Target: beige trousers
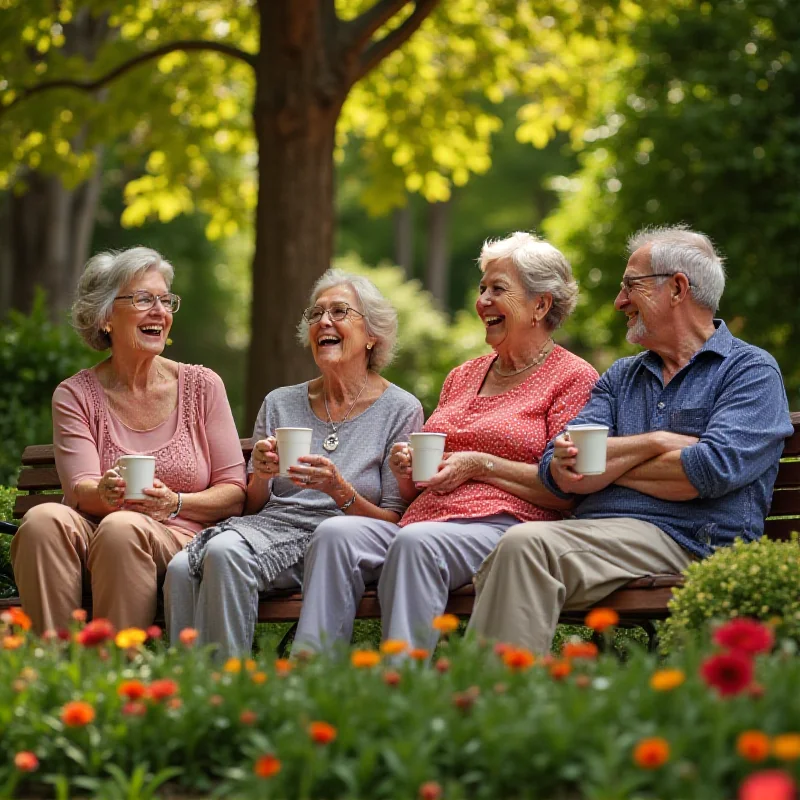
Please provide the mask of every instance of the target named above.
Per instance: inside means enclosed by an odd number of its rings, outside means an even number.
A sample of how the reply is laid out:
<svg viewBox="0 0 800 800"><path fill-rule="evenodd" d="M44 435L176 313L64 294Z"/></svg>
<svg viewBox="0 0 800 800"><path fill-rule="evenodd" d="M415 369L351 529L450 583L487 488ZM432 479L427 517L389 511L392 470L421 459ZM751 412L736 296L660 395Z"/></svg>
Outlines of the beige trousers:
<svg viewBox="0 0 800 800"><path fill-rule="evenodd" d="M191 540L193 534L168 527L138 512L121 510L108 515L99 524L88 521L72 508L58 503L45 503L31 509L25 516L11 544L12 567L24 609L31 618L36 633L69 627L71 611L81 606L85 578L90 580L93 600L93 616L107 618L119 629L130 627L147 628L155 617L158 586L172 557Z"/></svg>
<svg viewBox="0 0 800 800"><path fill-rule="evenodd" d="M685 569L694 557L653 524L629 518L616 518L601 520L572 520L523 523L507 530L494 550L482 564L475 578L477 598L468 628L481 636L526 647L539 654L547 653L550 649L561 610L580 609L596 603L629 581L650 574L679 572Z"/></svg>

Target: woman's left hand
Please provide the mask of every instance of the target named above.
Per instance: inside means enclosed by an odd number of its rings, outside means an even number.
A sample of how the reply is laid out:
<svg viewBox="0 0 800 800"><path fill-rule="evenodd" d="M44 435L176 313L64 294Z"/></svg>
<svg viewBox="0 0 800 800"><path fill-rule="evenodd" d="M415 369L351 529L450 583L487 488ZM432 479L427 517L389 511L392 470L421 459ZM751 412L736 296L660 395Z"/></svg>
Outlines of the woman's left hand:
<svg viewBox="0 0 800 800"><path fill-rule="evenodd" d="M423 486L436 494L446 494L452 492L459 486L476 477L481 473L483 466L483 459L480 453L468 451L445 453L443 459L443 465L435 476Z"/></svg>
<svg viewBox="0 0 800 800"><path fill-rule="evenodd" d="M331 496L342 492L345 487L345 482L334 463L324 456L318 455L301 456L298 460L300 464L289 466L289 477L296 486L323 492Z"/></svg>
<svg viewBox="0 0 800 800"><path fill-rule="evenodd" d="M153 488L144 488L142 492L149 497L145 500L138 499L125 501L124 508L144 514L159 522L164 522L176 510L178 503L178 495L167 487L163 482L156 477L153 482Z"/></svg>

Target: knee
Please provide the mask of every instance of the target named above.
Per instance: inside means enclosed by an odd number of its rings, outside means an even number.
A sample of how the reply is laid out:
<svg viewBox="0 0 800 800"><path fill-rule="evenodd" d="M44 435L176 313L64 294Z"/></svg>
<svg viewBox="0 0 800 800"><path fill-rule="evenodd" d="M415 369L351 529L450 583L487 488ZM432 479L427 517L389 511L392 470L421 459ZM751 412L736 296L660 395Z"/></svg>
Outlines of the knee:
<svg viewBox="0 0 800 800"><path fill-rule="evenodd" d="M127 553L139 546L144 535L141 529L141 513L130 511L120 510L112 513L103 518L91 537L89 547L90 551L96 558L100 554L105 558L124 558Z"/></svg>
<svg viewBox="0 0 800 800"><path fill-rule="evenodd" d="M508 529L502 536L495 549L495 559L501 561L506 559L513 560L517 559L522 553L539 547L546 533L547 527L545 523L532 522L515 525Z"/></svg>
<svg viewBox="0 0 800 800"><path fill-rule="evenodd" d="M168 588L187 583L191 580L188 565L188 556L185 551L181 551L174 556L170 561L167 567L165 579L165 593Z"/></svg>
<svg viewBox="0 0 800 800"><path fill-rule="evenodd" d="M210 539L207 543L203 561L203 572L204 578L215 575L226 575L234 564L241 564L251 551L238 534L229 535L221 534Z"/></svg>
<svg viewBox="0 0 800 800"><path fill-rule="evenodd" d="M16 550L21 547L37 550L56 546L61 539L60 534L67 532L72 522L72 517L75 513L70 507L57 503L45 503L32 508L25 514L18 530L13 539L13 549Z"/></svg>
<svg viewBox="0 0 800 800"><path fill-rule="evenodd" d="M318 525L313 534L309 544L309 549L320 550L336 550L347 549L353 541L354 522L344 517L333 517L325 520Z"/></svg>
<svg viewBox="0 0 800 800"><path fill-rule="evenodd" d="M420 558L431 555L435 555L434 538L424 524L413 524L400 529L391 544L387 556L387 560L403 555L415 558Z"/></svg>

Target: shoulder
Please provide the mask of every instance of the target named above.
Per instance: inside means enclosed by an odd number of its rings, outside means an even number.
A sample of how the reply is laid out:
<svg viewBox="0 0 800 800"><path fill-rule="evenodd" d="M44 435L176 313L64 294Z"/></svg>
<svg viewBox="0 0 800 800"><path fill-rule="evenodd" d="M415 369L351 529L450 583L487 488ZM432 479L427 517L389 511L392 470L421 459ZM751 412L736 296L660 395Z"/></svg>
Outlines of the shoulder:
<svg viewBox="0 0 800 800"><path fill-rule="evenodd" d="M584 380L594 383L599 376L597 371L591 364L581 357L562 347L557 345L554 353L557 357L557 366L559 373L570 381L577 380Z"/></svg>
<svg viewBox="0 0 800 800"><path fill-rule="evenodd" d="M420 401L416 396L393 383L390 383L385 392L386 399L390 401L395 407L405 411L414 412L422 408Z"/></svg>
<svg viewBox="0 0 800 800"><path fill-rule="evenodd" d="M305 400L308 395L308 382L304 382L299 384L280 387L269 392L265 398L264 402L264 406L273 408L296 404L298 400Z"/></svg>
<svg viewBox="0 0 800 800"><path fill-rule="evenodd" d="M53 403L62 402L87 401L91 396L91 390L93 378L90 369L84 369L59 383L53 394Z"/></svg>
<svg viewBox="0 0 800 800"><path fill-rule="evenodd" d="M732 337L730 354L729 358L733 364L749 367L759 366L770 367L780 374L780 368L775 358L767 351L755 345L753 345L735 337Z"/></svg>
<svg viewBox="0 0 800 800"><path fill-rule="evenodd" d="M602 378L614 382L619 382L638 371L643 366L644 360L648 355L648 351L644 351L635 355L621 358L614 361L602 375Z"/></svg>
<svg viewBox="0 0 800 800"><path fill-rule="evenodd" d="M224 383L219 375L209 368L201 365L182 364L177 362L167 362L168 367L174 365L176 369L182 368L196 381L198 385L206 389L215 389L225 391Z"/></svg>
<svg viewBox="0 0 800 800"><path fill-rule="evenodd" d="M480 374L488 368L490 364L496 357L494 353L490 353L467 361L451 370L446 380L450 381L465 380L473 377L477 374Z"/></svg>

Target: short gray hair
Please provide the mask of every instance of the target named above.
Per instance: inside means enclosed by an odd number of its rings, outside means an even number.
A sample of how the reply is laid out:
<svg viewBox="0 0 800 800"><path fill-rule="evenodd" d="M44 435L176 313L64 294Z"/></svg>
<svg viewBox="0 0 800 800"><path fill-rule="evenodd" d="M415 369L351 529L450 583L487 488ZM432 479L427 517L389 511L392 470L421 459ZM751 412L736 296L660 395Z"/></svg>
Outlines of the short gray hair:
<svg viewBox="0 0 800 800"><path fill-rule="evenodd" d="M573 276L571 265L562 252L549 243L533 234L525 232L515 232L503 239L487 240L484 244L478 261L482 273L491 262L509 258L516 268L522 283L529 297L549 293L552 297L552 305L544 320L545 325L551 330L557 329L575 309L578 293L578 285Z"/></svg>
<svg viewBox="0 0 800 800"><path fill-rule="evenodd" d="M331 267L315 283L310 296L309 305L314 306L319 296L330 289L343 285L350 287L356 295L360 311L364 314L366 333L377 340L370 353L369 367L379 372L390 364L394 356L397 338L398 323L396 310L371 281L365 277ZM304 346L309 346L309 325L302 316L297 329L297 340Z"/></svg>
<svg viewBox="0 0 800 800"><path fill-rule="evenodd" d="M628 253L632 254L643 247L650 245L650 263L653 272L671 275L681 272L686 275L692 287L692 296L697 304L716 312L725 287L724 259L716 251L710 238L704 234L690 230L685 224L667 227L648 227L631 236L628 242Z"/></svg>
<svg viewBox="0 0 800 800"><path fill-rule="evenodd" d="M132 280L152 269L157 270L163 277L169 290L174 276L174 268L157 251L144 247L134 247L127 250L102 252L94 256L87 262L77 287L76 297L71 310L72 324L83 340L92 348L101 351L111 347L111 337L103 329L110 316L114 300L120 290Z"/></svg>

